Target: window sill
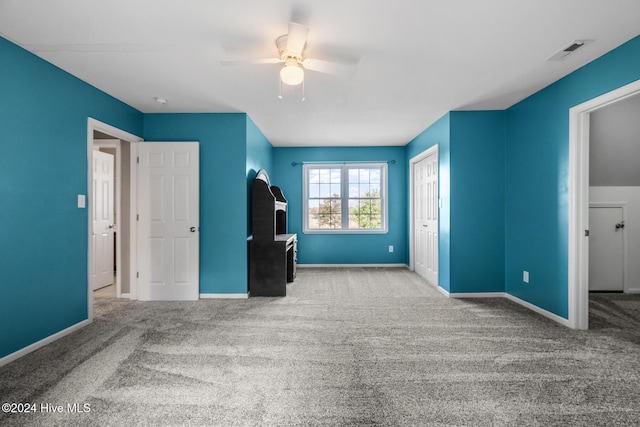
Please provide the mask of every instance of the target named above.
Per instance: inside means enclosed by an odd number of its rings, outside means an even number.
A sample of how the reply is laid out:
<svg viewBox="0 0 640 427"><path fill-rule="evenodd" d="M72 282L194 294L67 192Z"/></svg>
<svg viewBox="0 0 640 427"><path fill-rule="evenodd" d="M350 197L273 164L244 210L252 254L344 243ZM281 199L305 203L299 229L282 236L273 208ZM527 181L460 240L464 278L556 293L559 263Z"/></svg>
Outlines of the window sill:
<svg viewBox="0 0 640 427"><path fill-rule="evenodd" d="M324 235L335 234L337 235L342 234L370 235L383 234L388 234L388 230L303 230L303 234L326 234Z"/></svg>

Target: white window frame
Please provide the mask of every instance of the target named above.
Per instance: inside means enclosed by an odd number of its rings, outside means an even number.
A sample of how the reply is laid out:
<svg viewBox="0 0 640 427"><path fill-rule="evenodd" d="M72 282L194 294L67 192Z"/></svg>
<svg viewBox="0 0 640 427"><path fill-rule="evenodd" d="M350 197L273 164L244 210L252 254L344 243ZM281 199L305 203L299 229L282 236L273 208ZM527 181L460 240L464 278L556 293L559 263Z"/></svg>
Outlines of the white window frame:
<svg viewBox="0 0 640 427"><path fill-rule="evenodd" d="M386 162L345 162L333 163L330 162L326 163L303 163L303 234L383 234L388 233L388 168ZM341 169L341 205L347 209L342 209L342 228L338 229L310 229L308 223L309 211L309 169ZM380 198L381 202L381 228L377 229L352 229L344 228L348 226L349 208L349 190L348 171L355 168L380 168L381 172Z"/></svg>

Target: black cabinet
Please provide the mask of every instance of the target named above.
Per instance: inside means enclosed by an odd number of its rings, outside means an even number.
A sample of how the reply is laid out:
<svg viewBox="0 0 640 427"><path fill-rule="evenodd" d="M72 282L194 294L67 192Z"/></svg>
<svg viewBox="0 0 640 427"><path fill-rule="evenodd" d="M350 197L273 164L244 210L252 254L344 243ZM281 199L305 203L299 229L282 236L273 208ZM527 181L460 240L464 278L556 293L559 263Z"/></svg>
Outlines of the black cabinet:
<svg viewBox="0 0 640 427"><path fill-rule="evenodd" d="M287 234L287 202L282 192L278 187L270 185L269 178L265 170L260 170L252 185L252 236L249 241L249 288L250 296L286 296L286 283L294 281L296 271L297 253L297 234Z"/></svg>

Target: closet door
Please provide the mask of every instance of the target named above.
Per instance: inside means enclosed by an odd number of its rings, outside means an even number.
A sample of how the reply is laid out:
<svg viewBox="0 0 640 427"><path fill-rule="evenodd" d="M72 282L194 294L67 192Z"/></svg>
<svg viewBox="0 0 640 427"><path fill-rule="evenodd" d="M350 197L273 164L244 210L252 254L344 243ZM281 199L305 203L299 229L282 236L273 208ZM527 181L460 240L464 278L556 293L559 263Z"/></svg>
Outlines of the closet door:
<svg viewBox="0 0 640 427"><path fill-rule="evenodd" d="M413 179L414 185L414 215L415 271L434 285L438 285L438 156L437 151L414 164L414 175Z"/></svg>
<svg viewBox="0 0 640 427"><path fill-rule="evenodd" d="M92 277L93 291L112 284L114 280L114 232L115 228L114 217L114 156L104 152L93 150L93 199L92 203L93 229L92 239L94 259Z"/></svg>
<svg viewBox="0 0 640 427"><path fill-rule="evenodd" d="M598 291L621 292L624 288L624 230L623 207L589 207L589 291Z"/></svg>

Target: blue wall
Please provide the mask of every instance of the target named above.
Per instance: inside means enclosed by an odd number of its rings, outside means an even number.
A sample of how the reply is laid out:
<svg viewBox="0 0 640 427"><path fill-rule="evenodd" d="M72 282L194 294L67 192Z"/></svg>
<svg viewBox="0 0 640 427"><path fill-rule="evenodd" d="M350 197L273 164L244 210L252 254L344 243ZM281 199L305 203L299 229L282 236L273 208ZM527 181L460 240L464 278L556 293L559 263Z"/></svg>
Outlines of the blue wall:
<svg viewBox="0 0 640 427"><path fill-rule="evenodd" d="M450 113L450 124L451 138L450 143L451 229L450 246L451 268L451 293L483 292L504 292L505 216L505 111L460 111Z"/></svg>
<svg viewBox="0 0 640 427"><path fill-rule="evenodd" d="M447 291L451 290L451 273L450 268L451 264L450 251L451 225L450 221L451 209L451 187L450 141L451 135L450 126L451 114L448 113L441 118L415 138L406 146L407 169L406 173L407 187L407 198L405 210L406 223L410 225L409 188L410 163L411 159L437 144L438 145L439 171L438 183L439 187L439 197L442 203L439 213L439 260L438 285ZM410 254L409 243L409 235L410 231L407 225L406 253ZM409 260L407 254L407 265Z"/></svg>
<svg viewBox="0 0 640 427"><path fill-rule="evenodd" d="M258 170L265 169L270 174L273 167L273 147L251 119L247 115L246 126L246 144L247 148L246 161L246 171L249 182L254 179Z"/></svg>
<svg viewBox="0 0 640 427"><path fill-rule="evenodd" d="M273 184L281 188L288 202L288 232L298 234L298 260L300 264L394 264L407 262L406 241L407 230L406 215L406 170L405 147L311 147L301 148L275 147L274 152L274 171L271 177ZM390 161L395 159L395 164L388 163L388 234L304 234L302 222L303 218L302 209L303 194L302 181L302 162L307 161L321 162L342 161ZM389 254L388 245L394 245L394 252ZM292 161L298 164L292 167Z"/></svg>
<svg viewBox="0 0 640 427"><path fill-rule="evenodd" d="M2 135L0 163L0 344L0 358L87 319L88 310L88 209L77 209L77 194L87 194L87 118L91 117L137 135L142 135L142 114L0 37L0 131Z"/></svg>
<svg viewBox="0 0 640 427"><path fill-rule="evenodd" d="M569 108L640 79L640 36L619 47L512 107L507 110L506 179L506 291L526 301L565 318L568 318L568 228ZM522 283L522 270L530 271L530 284Z"/></svg>
<svg viewBox="0 0 640 427"><path fill-rule="evenodd" d="M249 214L247 214L247 237L252 234L251 227L251 190L253 180L260 169L265 169L269 175L273 173L273 147L251 119L247 115L246 128L246 138L247 152L246 156L247 204Z"/></svg>
<svg viewBox="0 0 640 427"><path fill-rule="evenodd" d="M145 114L144 119L144 139L150 141L200 141L200 293L230 294L247 293L248 289L247 234L247 154L247 126L247 115L243 113L231 113L227 114ZM252 146L258 146L256 131L252 129ZM269 156L255 154L255 162ZM252 147L252 154L259 151Z"/></svg>

